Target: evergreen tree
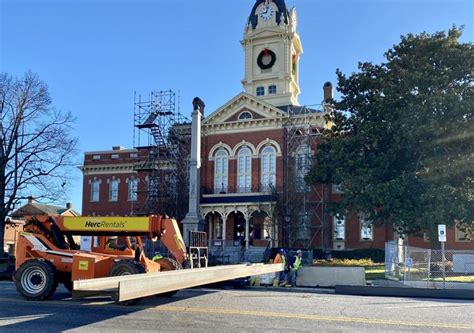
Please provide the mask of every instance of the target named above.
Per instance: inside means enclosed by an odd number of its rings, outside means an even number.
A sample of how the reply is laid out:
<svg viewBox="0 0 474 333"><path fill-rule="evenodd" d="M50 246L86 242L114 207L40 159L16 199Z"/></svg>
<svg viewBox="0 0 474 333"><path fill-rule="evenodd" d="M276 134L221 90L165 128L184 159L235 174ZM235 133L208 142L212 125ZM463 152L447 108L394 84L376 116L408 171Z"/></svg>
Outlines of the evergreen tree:
<svg viewBox="0 0 474 333"><path fill-rule="evenodd" d="M368 63L359 63L359 71L348 76L337 70L338 80L338 90L342 96L328 120L332 126L324 132L318 151L317 161L306 178L309 183L341 184L344 192L342 201L333 206L334 212L344 214L355 212L370 216L371 220L390 224L408 234L416 234L422 231L435 232L438 224L452 224L456 221L466 229L472 228L474 217L474 163L474 130L473 115L474 109L473 88L474 60L473 43L460 43L461 29L454 27L447 32L402 36L400 43L385 53L386 62L379 65Z"/></svg>

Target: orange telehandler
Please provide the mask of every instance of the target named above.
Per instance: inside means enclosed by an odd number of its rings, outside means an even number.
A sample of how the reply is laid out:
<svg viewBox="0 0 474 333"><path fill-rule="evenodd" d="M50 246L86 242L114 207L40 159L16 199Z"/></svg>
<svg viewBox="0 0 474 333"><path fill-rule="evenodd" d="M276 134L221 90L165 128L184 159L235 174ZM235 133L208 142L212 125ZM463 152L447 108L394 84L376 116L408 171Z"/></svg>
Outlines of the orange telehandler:
<svg viewBox="0 0 474 333"><path fill-rule="evenodd" d="M74 217L52 216L35 216L27 217L24 229L17 242L14 280L18 291L28 300L41 300L51 298L59 283L63 283L70 292L75 280L173 270L180 269L187 259L186 248L176 221L172 219L158 215L154 215L146 217ZM141 236L148 236L154 241L159 240L169 251L173 258L162 258L151 260L146 258ZM88 250L80 249L74 240L74 236L92 236L92 241ZM117 238L123 242L117 245Z"/></svg>

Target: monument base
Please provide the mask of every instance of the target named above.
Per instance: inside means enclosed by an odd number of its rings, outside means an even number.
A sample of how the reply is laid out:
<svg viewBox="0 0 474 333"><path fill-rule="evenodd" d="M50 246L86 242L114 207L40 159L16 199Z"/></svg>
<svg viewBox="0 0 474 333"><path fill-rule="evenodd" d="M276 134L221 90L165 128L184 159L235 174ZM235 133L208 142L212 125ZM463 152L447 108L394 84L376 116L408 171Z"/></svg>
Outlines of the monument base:
<svg viewBox="0 0 474 333"><path fill-rule="evenodd" d="M204 222L201 217L197 214L189 212L186 216L181 222L183 225L183 236L186 246L189 246L189 232L192 231L204 231Z"/></svg>

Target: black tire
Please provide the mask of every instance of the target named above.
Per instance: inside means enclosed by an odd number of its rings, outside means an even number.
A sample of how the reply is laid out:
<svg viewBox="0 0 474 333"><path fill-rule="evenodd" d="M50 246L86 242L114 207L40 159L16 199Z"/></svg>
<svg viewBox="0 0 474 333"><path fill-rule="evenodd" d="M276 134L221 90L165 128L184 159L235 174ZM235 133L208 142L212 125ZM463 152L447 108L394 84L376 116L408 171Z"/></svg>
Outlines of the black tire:
<svg viewBox="0 0 474 333"><path fill-rule="evenodd" d="M143 265L136 261L128 260L124 260L118 262L114 264L110 272L109 276L121 276L137 274L141 274L145 273L145 269ZM141 298L131 300L122 302L117 302L118 304L123 305L129 306L130 305L134 305L140 302Z"/></svg>
<svg viewBox="0 0 474 333"><path fill-rule="evenodd" d="M126 275L141 274L145 273L145 269L143 265L140 263L136 261L128 260L123 260L115 263L112 268L110 272L109 276L121 276Z"/></svg>
<svg viewBox="0 0 474 333"><path fill-rule="evenodd" d="M15 284L18 291L22 296L28 300L42 300L49 299L54 293L58 285L56 274L56 270L53 264L48 261L40 259L33 259L23 263L15 273Z"/></svg>

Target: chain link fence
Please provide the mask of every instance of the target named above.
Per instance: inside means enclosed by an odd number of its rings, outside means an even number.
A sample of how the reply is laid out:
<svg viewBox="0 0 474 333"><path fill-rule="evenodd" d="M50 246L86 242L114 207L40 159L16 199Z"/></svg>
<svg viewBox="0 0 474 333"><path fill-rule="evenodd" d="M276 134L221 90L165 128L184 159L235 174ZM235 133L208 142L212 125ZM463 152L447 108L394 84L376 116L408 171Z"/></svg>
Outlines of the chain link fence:
<svg viewBox="0 0 474 333"><path fill-rule="evenodd" d="M407 246L396 242L387 242L385 248L385 278L398 281L406 286L423 288L470 289L474 289L474 250L452 250L426 249Z"/></svg>

